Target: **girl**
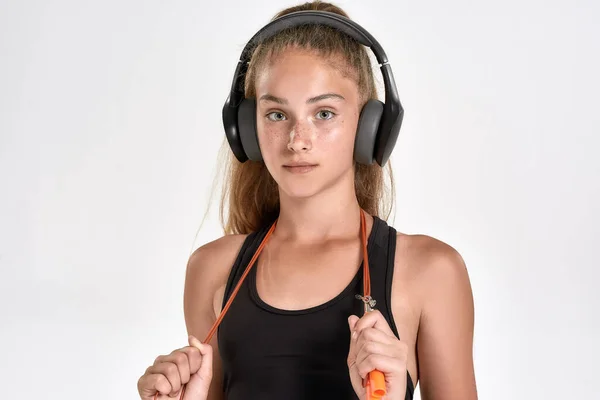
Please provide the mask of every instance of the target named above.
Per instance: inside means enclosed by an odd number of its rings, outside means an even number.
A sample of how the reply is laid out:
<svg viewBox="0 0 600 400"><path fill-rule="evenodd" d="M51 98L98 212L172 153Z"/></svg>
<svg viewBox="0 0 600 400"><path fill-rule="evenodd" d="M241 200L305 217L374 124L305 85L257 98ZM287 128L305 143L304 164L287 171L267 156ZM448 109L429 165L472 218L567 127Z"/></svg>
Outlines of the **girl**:
<svg viewBox="0 0 600 400"><path fill-rule="evenodd" d="M357 134L367 102L378 97L368 52L358 41L333 28L316 24L286 29L256 46L244 77L244 97L252 100L248 121L237 121L255 126L260 161L231 157L224 195L229 204L224 237L199 247L190 258L186 273L184 307L190 345L158 357L137 382L141 400L180 398L185 400L226 399L367 399L366 380L378 371L384 376L385 399L411 399L419 381L422 400L477 399L472 354L473 328L473 301L468 275L461 256L450 246L429 236L401 234L384 222L391 203L386 201L383 168L377 163L357 163ZM281 11L275 18L302 10L328 11L347 17L345 12L332 4L316 1ZM226 317L217 320L225 308Z"/></svg>

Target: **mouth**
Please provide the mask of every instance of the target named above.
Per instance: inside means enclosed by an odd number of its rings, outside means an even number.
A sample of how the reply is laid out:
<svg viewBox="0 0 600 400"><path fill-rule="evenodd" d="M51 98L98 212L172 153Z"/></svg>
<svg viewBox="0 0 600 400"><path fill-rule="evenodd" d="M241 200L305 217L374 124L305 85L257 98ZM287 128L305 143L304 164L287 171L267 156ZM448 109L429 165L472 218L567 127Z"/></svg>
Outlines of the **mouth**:
<svg viewBox="0 0 600 400"><path fill-rule="evenodd" d="M298 162L296 163L291 163L284 165L283 164L283 168L290 172L295 173L304 173L309 172L316 168L319 164L312 164L308 162Z"/></svg>

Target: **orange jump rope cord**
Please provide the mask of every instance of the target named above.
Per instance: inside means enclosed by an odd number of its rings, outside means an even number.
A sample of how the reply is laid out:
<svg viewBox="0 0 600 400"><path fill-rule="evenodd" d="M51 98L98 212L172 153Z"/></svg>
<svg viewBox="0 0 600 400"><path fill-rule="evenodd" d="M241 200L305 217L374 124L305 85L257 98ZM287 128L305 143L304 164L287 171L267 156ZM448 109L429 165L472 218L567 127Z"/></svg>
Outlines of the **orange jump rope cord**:
<svg viewBox="0 0 600 400"><path fill-rule="evenodd" d="M256 261L259 255L262 251L268 240L272 234L276 226L277 219L273 224L258 248L239 281L226 304L208 334L203 343L209 343L212 337L213 336L233 301L238 292L240 288L242 283L248 274L250 270Z"/></svg>
<svg viewBox="0 0 600 400"><path fill-rule="evenodd" d="M367 248L366 227L366 223L363 210L361 209L361 240L363 248L363 301L365 301L365 313L371 311L371 307L369 303L371 294L371 288L369 264ZM367 392L367 400L373 400L382 398L387 393L384 374L378 370L373 370L367 374L367 378L363 380L363 387L365 387Z"/></svg>
<svg viewBox="0 0 600 400"><path fill-rule="evenodd" d="M203 342L205 344L209 343L229 308L247 275L259 256L275 228L277 223L277 219L268 231L238 282L229 299ZM366 229L366 223L363 209L361 209L361 239L363 251L363 282L364 296L370 296L370 277L367 248ZM383 394L379 395L381 388L381 384L384 374L376 370L370 372L365 382L368 393L368 400L374 400L385 395L385 383L383 380ZM184 383L179 400L183 400L186 388ZM375 394L371 393L371 388L378 389ZM158 400L158 392L154 395L154 400ZM367 310L367 306L365 303L365 313Z"/></svg>

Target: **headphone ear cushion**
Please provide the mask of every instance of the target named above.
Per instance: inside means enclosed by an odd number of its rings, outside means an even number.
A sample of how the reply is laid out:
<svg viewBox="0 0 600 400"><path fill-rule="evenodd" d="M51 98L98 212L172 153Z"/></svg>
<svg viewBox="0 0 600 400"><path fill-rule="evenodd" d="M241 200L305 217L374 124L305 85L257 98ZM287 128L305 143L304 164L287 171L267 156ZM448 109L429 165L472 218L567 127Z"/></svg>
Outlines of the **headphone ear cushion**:
<svg viewBox="0 0 600 400"><path fill-rule="evenodd" d="M354 158L358 163L368 165L372 164L374 161L374 151L377 138L377 134L384 108L384 103L376 99L371 99L362 108L358 123L354 149Z"/></svg>
<svg viewBox="0 0 600 400"><path fill-rule="evenodd" d="M256 102L254 98L244 98L242 101L238 109L238 126L240 138L242 145L247 156L250 160L257 161L262 161L262 157L257 135L256 116Z"/></svg>

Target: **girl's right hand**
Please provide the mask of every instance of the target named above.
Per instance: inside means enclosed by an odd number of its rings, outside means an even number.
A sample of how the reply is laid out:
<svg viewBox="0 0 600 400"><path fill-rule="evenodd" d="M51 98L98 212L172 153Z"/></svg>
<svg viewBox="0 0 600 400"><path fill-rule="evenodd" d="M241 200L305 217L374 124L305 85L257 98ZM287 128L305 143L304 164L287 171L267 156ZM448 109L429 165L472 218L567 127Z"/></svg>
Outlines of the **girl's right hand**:
<svg viewBox="0 0 600 400"><path fill-rule="evenodd" d="M158 356L153 365L148 368L138 381L138 390L141 400L154 400L158 391L157 400L166 400L179 399L182 388L186 384L185 393L182 400L207 400L209 389L212 378L212 347L207 344L203 344L193 336L189 336L189 346L175 350L171 354Z"/></svg>

